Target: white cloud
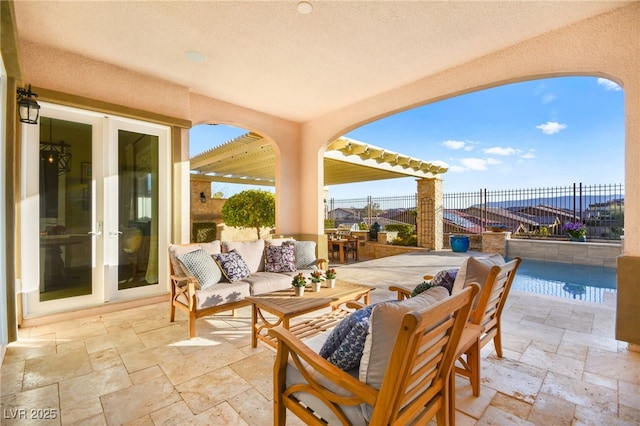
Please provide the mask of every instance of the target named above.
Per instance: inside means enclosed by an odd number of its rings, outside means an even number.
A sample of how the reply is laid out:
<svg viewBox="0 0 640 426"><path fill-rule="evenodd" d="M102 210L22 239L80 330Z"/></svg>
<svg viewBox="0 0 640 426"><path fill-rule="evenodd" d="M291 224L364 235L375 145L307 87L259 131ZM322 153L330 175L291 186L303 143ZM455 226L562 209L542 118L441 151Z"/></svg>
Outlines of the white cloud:
<svg viewBox="0 0 640 426"><path fill-rule="evenodd" d="M598 78L597 80L597 84L602 86L608 91L618 91L622 90L621 86L620 86L616 83L610 80L603 78Z"/></svg>
<svg viewBox="0 0 640 426"><path fill-rule="evenodd" d="M535 150L529 150L528 152L520 156L519 158L524 159L531 159L535 158Z"/></svg>
<svg viewBox="0 0 640 426"><path fill-rule="evenodd" d="M536 128L542 130L543 134L551 135L559 132L567 127L565 124L561 124L557 122L547 122L547 123L536 126Z"/></svg>
<svg viewBox="0 0 640 426"><path fill-rule="evenodd" d="M461 159L461 163L466 169L478 171L483 171L487 169L487 161L483 159L475 158L463 158L465 159Z"/></svg>
<svg viewBox="0 0 640 426"><path fill-rule="evenodd" d="M488 165L498 165L503 163L500 160L492 158L488 158L486 161Z"/></svg>
<svg viewBox="0 0 640 426"><path fill-rule="evenodd" d="M549 93L542 96L542 103L549 103L555 100L556 99L556 95L552 93Z"/></svg>
<svg viewBox="0 0 640 426"><path fill-rule="evenodd" d="M484 153L492 155L497 155L506 156L513 155L517 152L514 148L508 147L492 147L483 150Z"/></svg>
<svg viewBox="0 0 640 426"><path fill-rule="evenodd" d="M434 165L436 165L442 167L448 168L450 167L449 164L443 161L439 160L436 160L431 163Z"/></svg>
<svg viewBox="0 0 640 426"><path fill-rule="evenodd" d="M442 145L446 147L451 149L458 150L464 148L465 148L466 144L464 141L448 140L443 142L442 141Z"/></svg>
<svg viewBox="0 0 640 426"><path fill-rule="evenodd" d="M461 166L454 165L449 168L449 171L454 173L458 173L467 171L467 169Z"/></svg>

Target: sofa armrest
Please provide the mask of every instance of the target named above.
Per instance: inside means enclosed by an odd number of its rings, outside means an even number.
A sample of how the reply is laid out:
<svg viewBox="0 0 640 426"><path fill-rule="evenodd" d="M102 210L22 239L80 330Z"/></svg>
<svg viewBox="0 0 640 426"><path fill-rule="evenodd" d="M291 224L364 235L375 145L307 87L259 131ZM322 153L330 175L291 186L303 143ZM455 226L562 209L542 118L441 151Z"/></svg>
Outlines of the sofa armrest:
<svg viewBox="0 0 640 426"><path fill-rule="evenodd" d="M326 259L317 259L316 262L318 269L326 271L328 267L328 260Z"/></svg>
<svg viewBox="0 0 640 426"><path fill-rule="evenodd" d="M281 326L268 330L269 335L277 341L277 353L274 365L274 389L276 393L275 398L281 401L282 398L288 398L295 399L292 394L296 392L309 393L313 395L321 395L326 405L332 404L331 409L340 411L337 405L354 405L365 403L374 406L380 391L358 380L329 362L308 347L292 333ZM289 358L307 382L294 384L287 388L286 375ZM348 395L340 395L330 390L319 381L324 380L335 384L350 393ZM313 370L314 374L309 373L308 369Z"/></svg>

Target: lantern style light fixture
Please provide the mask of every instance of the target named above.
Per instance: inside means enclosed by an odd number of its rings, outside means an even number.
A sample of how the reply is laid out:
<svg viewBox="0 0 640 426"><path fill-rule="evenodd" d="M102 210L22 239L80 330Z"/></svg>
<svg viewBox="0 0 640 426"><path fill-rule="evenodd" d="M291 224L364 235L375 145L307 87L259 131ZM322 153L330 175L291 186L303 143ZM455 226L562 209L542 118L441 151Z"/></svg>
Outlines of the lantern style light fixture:
<svg viewBox="0 0 640 426"><path fill-rule="evenodd" d="M19 108L19 115L21 123L32 124L37 124L39 115L40 106L34 98L37 98L38 94L31 92L31 84L26 88L18 88L17 91L18 97L17 101Z"/></svg>
<svg viewBox="0 0 640 426"><path fill-rule="evenodd" d="M206 203L207 199L207 198L204 192L201 192L200 195L200 199L201 203Z"/></svg>
<svg viewBox="0 0 640 426"><path fill-rule="evenodd" d="M57 164L58 175L62 175L71 172L71 161L72 155L70 151L71 146L63 141L54 142L53 135L53 119L49 118L49 141L40 141L40 145L41 157L50 164Z"/></svg>

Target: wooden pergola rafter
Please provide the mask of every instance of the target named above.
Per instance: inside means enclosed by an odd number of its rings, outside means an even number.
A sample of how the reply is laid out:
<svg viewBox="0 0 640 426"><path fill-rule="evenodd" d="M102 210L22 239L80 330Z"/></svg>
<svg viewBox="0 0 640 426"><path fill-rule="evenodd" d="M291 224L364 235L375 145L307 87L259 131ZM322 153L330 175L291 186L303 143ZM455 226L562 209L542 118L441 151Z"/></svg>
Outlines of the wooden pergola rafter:
<svg viewBox="0 0 640 426"><path fill-rule="evenodd" d="M345 137L341 137L329 144L324 155L324 169L325 185L331 185L398 178L411 176L418 178L432 178L447 171L449 166L440 161L427 161L401 154ZM217 182L236 183L271 186L275 185L275 153L271 144L258 134L250 132L204 152L191 158L191 172L199 178Z"/></svg>

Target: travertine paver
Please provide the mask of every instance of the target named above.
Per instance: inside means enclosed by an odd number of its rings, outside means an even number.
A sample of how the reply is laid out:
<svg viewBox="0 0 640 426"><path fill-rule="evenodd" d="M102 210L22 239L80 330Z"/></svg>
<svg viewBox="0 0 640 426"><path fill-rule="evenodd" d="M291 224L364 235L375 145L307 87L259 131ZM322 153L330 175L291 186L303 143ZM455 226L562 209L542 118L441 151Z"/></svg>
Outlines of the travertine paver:
<svg viewBox="0 0 640 426"><path fill-rule="evenodd" d="M166 302L144 307L19 330L19 341L9 345L1 371L1 415L6 416L18 409L48 409L57 416L46 421L29 422L2 417L2 425L121 424L196 424L262 425L272 423L272 367L274 352L262 345L254 349L250 347L251 312L249 308L238 309L236 316L218 315L198 320L198 338L187 340L187 318L179 311L176 323L169 323ZM460 376L456 380L457 425L599 425L603 424L640 425L640 353L627 351L627 344L614 340L615 307L612 303L594 304L512 291L503 314L503 359L498 359L491 343L482 349L481 396L473 397L468 381ZM336 266L340 278L378 287L372 294L373 302L394 297L386 288L390 284L418 285L423 275L458 266L465 256L449 252L444 254L414 254ZM304 423L289 415L288 425L299 426Z"/></svg>

